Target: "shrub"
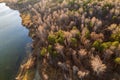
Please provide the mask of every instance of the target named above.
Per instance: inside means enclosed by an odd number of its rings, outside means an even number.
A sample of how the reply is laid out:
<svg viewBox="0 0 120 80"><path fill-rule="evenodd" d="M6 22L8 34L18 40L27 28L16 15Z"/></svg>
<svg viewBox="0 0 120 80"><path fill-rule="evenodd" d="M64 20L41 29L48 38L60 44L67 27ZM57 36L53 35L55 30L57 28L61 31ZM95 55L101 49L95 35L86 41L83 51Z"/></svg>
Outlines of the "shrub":
<svg viewBox="0 0 120 80"><path fill-rule="evenodd" d="M120 64L120 57L117 57L117 59L116 57L114 61L116 64Z"/></svg>
<svg viewBox="0 0 120 80"><path fill-rule="evenodd" d="M115 20L117 19L117 16L113 16L112 19Z"/></svg>
<svg viewBox="0 0 120 80"><path fill-rule="evenodd" d="M19 4L23 3L24 0L18 0L17 3Z"/></svg>
<svg viewBox="0 0 120 80"><path fill-rule="evenodd" d="M55 34L59 37L63 37L64 34L62 30L60 30Z"/></svg>
<svg viewBox="0 0 120 80"><path fill-rule="evenodd" d="M44 56L47 52L47 49L43 47L40 54L42 55L40 56Z"/></svg>
<svg viewBox="0 0 120 80"><path fill-rule="evenodd" d="M77 45L77 39L75 38L71 38L71 44L76 47Z"/></svg>
<svg viewBox="0 0 120 80"><path fill-rule="evenodd" d="M64 34L62 30L59 30L59 31L52 34L49 34L48 37L48 42L52 44L57 43L64 44L64 38L65 40L64 35Z"/></svg>
<svg viewBox="0 0 120 80"><path fill-rule="evenodd" d="M77 39L75 38L71 38L71 42L73 43L77 43Z"/></svg>
<svg viewBox="0 0 120 80"><path fill-rule="evenodd" d="M64 44L64 37L58 37L60 38L56 39L56 42L62 44Z"/></svg>
<svg viewBox="0 0 120 80"><path fill-rule="evenodd" d="M85 31L85 36L86 38L90 37L90 32L88 28L86 32Z"/></svg>
<svg viewBox="0 0 120 80"><path fill-rule="evenodd" d="M119 41L114 41L113 43L112 41L112 46L118 47L119 43Z"/></svg>
<svg viewBox="0 0 120 80"><path fill-rule="evenodd" d="M111 46L113 46L118 47L119 43L119 41L116 41L112 42L105 42L100 45L102 51L110 47Z"/></svg>
<svg viewBox="0 0 120 80"><path fill-rule="evenodd" d="M114 7L111 3L107 3L102 7L106 8L109 7L107 8L112 9Z"/></svg>
<svg viewBox="0 0 120 80"><path fill-rule="evenodd" d="M120 41L120 32L116 32L118 33L111 34L111 39L118 41Z"/></svg>
<svg viewBox="0 0 120 80"><path fill-rule="evenodd" d="M54 46L50 45L48 47L48 52L51 53L52 53L53 47Z"/></svg>
<svg viewBox="0 0 120 80"><path fill-rule="evenodd" d="M93 27L93 23L90 21L89 26L92 27Z"/></svg>
<svg viewBox="0 0 120 80"><path fill-rule="evenodd" d="M64 42L64 38L65 40L64 35L64 34L62 30L59 30L56 34L57 38L55 42L58 43L63 44Z"/></svg>
<svg viewBox="0 0 120 80"><path fill-rule="evenodd" d="M111 46L111 42L105 42L101 44L100 47L101 51L102 51L110 47Z"/></svg>
<svg viewBox="0 0 120 80"><path fill-rule="evenodd" d="M76 35L76 37L80 37L80 33L79 31Z"/></svg>
<svg viewBox="0 0 120 80"><path fill-rule="evenodd" d="M57 57L58 54L57 51L54 50L52 53L52 57Z"/></svg>
<svg viewBox="0 0 120 80"><path fill-rule="evenodd" d="M57 0L58 3L62 3L64 1L62 0Z"/></svg>
<svg viewBox="0 0 120 80"><path fill-rule="evenodd" d="M100 49L100 46L101 42L99 41L93 41L95 42L91 45L97 49Z"/></svg>
<svg viewBox="0 0 120 80"><path fill-rule="evenodd" d="M54 44L56 39L56 36L53 34L49 34L48 37L48 42Z"/></svg>
<svg viewBox="0 0 120 80"><path fill-rule="evenodd" d="M72 30L76 30L78 28L75 26L73 26Z"/></svg>
<svg viewBox="0 0 120 80"><path fill-rule="evenodd" d="M72 5L71 6L75 4L75 0L72 0L68 2L68 5Z"/></svg>
<svg viewBox="0 0 120 80"><path fill-rule="evenodd" d="M88 4L93 0L88 0L83 2L83 6L87 6L87 4Z"/></svg>
<svg viewBox="0 0 120 80"><path fill-rule="evenodd" d="M56 57L57 55L57 51L55 51L52 45L49 45L47 49L48 49L48 51L52 57Z"/></svg>
<svg viewBox="0 0 120 80"><path fill-rule="evenodd" d="M78 30L76 26L73 26L72 30L76 30L76 37L80 37L80 31Z"/></svg>
<svg viewBox="0 0 120 80"><path fill-rule="evenodd" d="M104 6L102 8L103 13L103 17L105 17L108 13L108 12L107 8L112 9L113 7L113 5L109 3L108 3L104 4Z"/></svg>

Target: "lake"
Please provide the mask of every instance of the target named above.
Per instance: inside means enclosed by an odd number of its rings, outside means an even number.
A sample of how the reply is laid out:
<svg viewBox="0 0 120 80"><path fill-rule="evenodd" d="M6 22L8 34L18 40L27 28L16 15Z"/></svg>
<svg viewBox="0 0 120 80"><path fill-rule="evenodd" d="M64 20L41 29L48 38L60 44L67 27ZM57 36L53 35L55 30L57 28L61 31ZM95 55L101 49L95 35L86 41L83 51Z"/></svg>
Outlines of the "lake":
<svg viewBox="0 0 120 80"><path fill-rule="evenodd" d="M0 80L14 80L17 73L19 67L22 61L25 57L30 51L30 47L29 45L32 41L30 37L28 35L29 31L23 26L22 27L21 21L20 14L17 10L13 10L6 6L5 3L0 3Z"/></svg>

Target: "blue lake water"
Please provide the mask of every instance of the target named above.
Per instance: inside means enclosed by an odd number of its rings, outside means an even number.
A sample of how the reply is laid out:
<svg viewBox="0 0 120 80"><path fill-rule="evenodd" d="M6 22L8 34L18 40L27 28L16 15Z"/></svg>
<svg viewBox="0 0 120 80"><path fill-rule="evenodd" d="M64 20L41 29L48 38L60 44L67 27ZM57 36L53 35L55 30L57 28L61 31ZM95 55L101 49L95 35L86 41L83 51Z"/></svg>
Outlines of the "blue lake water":
<svg viewBox="0 0 120 80"><path fill-rule="evenodd" d="M32 40L31 39L28 35L28 33L29 33L27 29L21 25L21 21L20 14L17 10L13 10L6 6L5 3L0 3L0 80L14 80L15 77L18 70L20 64L25 57L27 52L29 49L29 47L27 45L31 43Z"/></svg>

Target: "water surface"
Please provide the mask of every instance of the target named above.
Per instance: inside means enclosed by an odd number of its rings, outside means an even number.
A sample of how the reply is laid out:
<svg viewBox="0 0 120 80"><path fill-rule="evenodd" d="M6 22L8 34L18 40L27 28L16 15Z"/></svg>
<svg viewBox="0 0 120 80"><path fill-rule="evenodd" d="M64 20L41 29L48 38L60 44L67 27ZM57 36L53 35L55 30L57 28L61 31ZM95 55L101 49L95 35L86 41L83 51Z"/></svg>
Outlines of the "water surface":
<svg viewBox="0 0 120 80"><path fill-rule="evenodd" d="M21 19L19 15L20 15L18 11L10 9L10 8L5 5L5 3L0 3L0 80L14 80L15 77L19 66L24 57L25 57L27 48L29 47L25 46L31 42L30 36L29 38L28 34L28 30L26 28L21 25Z"/></svg>

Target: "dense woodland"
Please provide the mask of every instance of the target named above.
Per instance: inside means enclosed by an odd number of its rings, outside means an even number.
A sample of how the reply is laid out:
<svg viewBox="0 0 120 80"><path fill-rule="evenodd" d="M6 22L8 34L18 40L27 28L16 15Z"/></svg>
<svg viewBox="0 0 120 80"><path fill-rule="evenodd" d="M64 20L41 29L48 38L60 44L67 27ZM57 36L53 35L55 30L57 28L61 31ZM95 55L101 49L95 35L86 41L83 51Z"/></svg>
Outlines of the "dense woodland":
<svg viewBox="0 0 120 80"><path fill-rule="evenodd" d="M32 59L28 60L29 61L25 63L27 64L22 65L22 69L27 69L27 72L31 69L36 68L37 69L42 80L120 80L120 0L39 0L19 0L16 5L20 8L23 25L27 27L30 30L29 35L32 37L33 41L33 50ZM21 79L26 80L28 80L26 76L22 76ZM22 74L21 72L18 77L19 77L19 79ZM29 74L29 72L25 73Z"/></svg>

